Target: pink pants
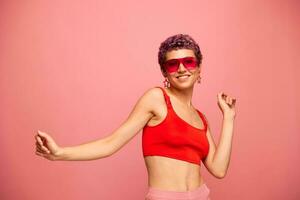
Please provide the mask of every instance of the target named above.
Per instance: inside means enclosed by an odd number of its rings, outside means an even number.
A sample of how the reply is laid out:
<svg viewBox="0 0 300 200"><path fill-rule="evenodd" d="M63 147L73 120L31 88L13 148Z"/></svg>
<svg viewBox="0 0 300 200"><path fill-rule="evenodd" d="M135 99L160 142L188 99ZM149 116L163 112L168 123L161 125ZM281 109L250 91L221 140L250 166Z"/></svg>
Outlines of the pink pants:
<svg viewBox="0 0 300 200"><path fill-rule="evenodd" d="M146 196L145 200L210 200L209 193L211 192L205 183L201 185L201 186L194 190L188 191L171 191L163 190L155 188L149 187Z"/></svg>

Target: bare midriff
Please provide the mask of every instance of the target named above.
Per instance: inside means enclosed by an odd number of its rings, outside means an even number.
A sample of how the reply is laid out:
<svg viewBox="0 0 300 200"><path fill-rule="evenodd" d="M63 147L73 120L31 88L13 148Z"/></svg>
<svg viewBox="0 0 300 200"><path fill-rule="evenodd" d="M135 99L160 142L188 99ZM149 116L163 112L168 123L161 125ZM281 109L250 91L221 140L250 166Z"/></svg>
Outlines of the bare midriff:
<svg viewBox="0 0 300 200"><path fill-rule="evenodd" d="M194 190L201 186L204 182L200 172L200 165L180 160L159 156L146 156L144 158L148 173L148 186L154 188L163 190L174 191L187 191Z"/></svg>

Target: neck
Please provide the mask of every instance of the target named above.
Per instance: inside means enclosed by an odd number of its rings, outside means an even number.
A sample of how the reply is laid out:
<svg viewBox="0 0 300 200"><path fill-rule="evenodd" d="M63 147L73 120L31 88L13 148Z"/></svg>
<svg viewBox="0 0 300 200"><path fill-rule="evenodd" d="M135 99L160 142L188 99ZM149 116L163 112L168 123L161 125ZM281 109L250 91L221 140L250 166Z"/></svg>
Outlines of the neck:
<svg viewBox="0 0 300 200"><path fill-rule="evenodd" d="M192 103L193 87L192 87L185 89L181 90L173 87L171 86L169 89L169 90L171 93L176 99L177 100L184 105L190 108L193 107Z"/></svg>

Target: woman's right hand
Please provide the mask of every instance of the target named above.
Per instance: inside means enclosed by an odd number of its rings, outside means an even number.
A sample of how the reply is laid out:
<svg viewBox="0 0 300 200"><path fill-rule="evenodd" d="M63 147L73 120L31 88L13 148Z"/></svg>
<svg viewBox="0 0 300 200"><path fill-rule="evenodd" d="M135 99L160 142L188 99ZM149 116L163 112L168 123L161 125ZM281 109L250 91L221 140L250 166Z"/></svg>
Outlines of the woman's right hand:
<svg viewBox="0 0 300 200"><path fill-rule="evenodd" d="M35 135L36 143L36 155L43 157L49 160L59 160L61 159L62 149L64 148L59 147L51 136L44 132L38 131L39 132Z"/></svg>

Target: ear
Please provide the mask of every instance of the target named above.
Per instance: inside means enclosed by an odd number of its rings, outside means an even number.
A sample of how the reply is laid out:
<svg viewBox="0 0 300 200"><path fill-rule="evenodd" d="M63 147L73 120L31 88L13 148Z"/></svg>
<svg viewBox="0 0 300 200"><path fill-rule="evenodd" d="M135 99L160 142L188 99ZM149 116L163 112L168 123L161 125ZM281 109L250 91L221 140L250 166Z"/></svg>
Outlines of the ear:
<svg viewBox="0 0 300 200"><path fill-rule="evenodd" d="M200 64L198 65L199 71L200 74L202 68L202 64Z"/></svg>

